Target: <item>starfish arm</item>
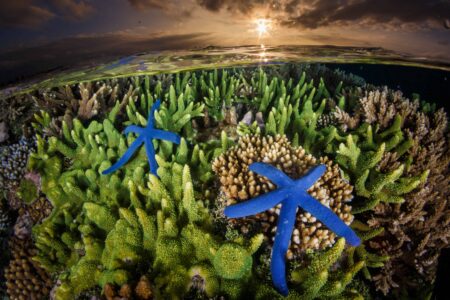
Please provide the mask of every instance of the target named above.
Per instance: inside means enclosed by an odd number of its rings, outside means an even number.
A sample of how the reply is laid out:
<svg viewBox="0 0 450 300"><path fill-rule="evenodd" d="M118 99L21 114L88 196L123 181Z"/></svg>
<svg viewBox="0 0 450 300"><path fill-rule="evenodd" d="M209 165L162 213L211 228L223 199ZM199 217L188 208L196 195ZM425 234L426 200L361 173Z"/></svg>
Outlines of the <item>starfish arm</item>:
<svg viewBox="0 0 450 300"><path fill-rule="evenodd" d="M131 132L135 133L139 135L142 135L144 132L144 128L142 128L138 126L134 125L130 125L125 128L124 133L126 135L130 133Z"/></svg>
<svg viewBox="0 0 450 300"><path fill-rule="evenodd" d="M155 150L151 139L147 139L146 141L145 139L145 146L146 152L150 167L150 172L155 175L157 174L157 171L158 165L155 158Z"/></svg>
<svg viewBox="0 0 450 300"><path fill-rule="evenodd" d="M255 214L260 213L273 207L288 197L290 195L286 189L278 189L273 191L259 196L243 202L229 206L225 208L224 213L227 217L232 218L237 218L244 217Z"/></svg>
<svg viewBox="0 0 450 300"><path fill-rule="evenodd" d="M175 133L168 131L161 130L157 129L152 129L150 133L150 136L153 138L162 140L166 140L176 144L180 144L181 139L179 135Z"/></svg>
<svg viewBox="0 0 450 300"><path fill-rule="evenodd" d="M361 242L359 238L354 231L341 220L332 210L327 207L323 205L317 200L311 196L305 191L300 192L299 204L302 208L310 213L325 225L331 230L339 236L344 237L349 244L353 246L358 246Z"/></svg>
<svg viewBox="0 0 450 300"><path fill-rule="evenodd" d="M285 256L288 249L295 223L296 219L297 205L296 201L290 201L289 198L283 202L277 226L277 230L273 247L271 261L271 266L272 280L276 288L282 295L287 296L288 292L288 288L286 278Z"/></svg>
<svg viewBox="0 0 450 300"><path fill-rule="evenodd" d="M260 162L254 162L256 163L252 163L249 167L249 170L258 174L266 177L274 183L279 187L288 186L288 185L292 185L293 183L292 179L287 176L287 175L277 168L269 164Z"/></svg>
<svg viewBox="0 0 450 300"><path fill-rule="evenodd" d="M156 110L160 108L161 102L159 98L152 106L150 112L148 116L147 127L149 127L153 128L154 126L154 114Z"/></svg>
<svg viewBox="0 0 450 300"><path fill-rule="evenodd" d="M302 190L306 190L310 188L325 172L326 170L326 166L322 164L313 168L305 175L299 179L295 181L295 183L296 187Z"/></svg>
<svg viewBox="0 0 450 300"><path fill-rule="evenodd" d="M130 160L134 153L139 147L143 141L143 136L139 136L130 146L124 154L116 163L106 170L102 172L103 176L111 173L115 171L125 164Z"/></svg>

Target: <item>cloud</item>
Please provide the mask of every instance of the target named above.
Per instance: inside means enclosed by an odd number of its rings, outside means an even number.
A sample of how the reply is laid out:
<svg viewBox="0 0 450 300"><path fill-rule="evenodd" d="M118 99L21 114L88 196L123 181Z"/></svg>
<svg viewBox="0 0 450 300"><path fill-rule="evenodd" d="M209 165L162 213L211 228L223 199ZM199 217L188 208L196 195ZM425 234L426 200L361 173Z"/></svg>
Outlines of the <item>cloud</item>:
<svg viewBox="0 0 450 300"><path fill-rule="evenodd" d="M308 28L315 28L329 25L358 23L371 25L376 24L423 26L434 26L442 24L443 20L450 16L450 2L443 0L426 1L420 0L404 0L400 1L382 0L370 0L356 1L350 0L340 1L320 0L315 2L314 6L305 8L302 13L295 15L290 15L289 19L284 22L285 25L294 26L298 25Z"/></svg>
<svg viewBox="0 0 450 300"><path fill-rule="evenodd" d="M170 1L150 0L128 0L129 3L135 8L139 10L155 9L166 10L170 7L171 2Z"/></svg>
<svg viewBox="0 0 450 300"><path fill-rule="evenodd" d="M47 22L55 16L55 14L49 10L35 5L33 0L14 0L12 1L3 1L0 6L0 26L3 26L7 28L15 27L30 28L40 25Z"/></svg>
<svg viewBox="0 0 450 300"><path fill-rule="evenodd" d="M244 14L250 13L254 10L259 7L265 6L265 7L274 5L274 1L252 0L243 1L223 0L198 0L197 3L208 10L215 12L217 12L223 9L234 12L240 12Z"/></svg>
<svg viewBox="0 0 450 300"><path fill-rule="evenodd" d="M94 9L92 5L85 1L67 0L52 0L53 4L60 13L67 19L80 20L93 13Z"/></svg>
<svg viewBox="0 0 450 300"><path fill-rule="evenodd" d="M290 27L299 27L312 29L334 25L363 25L404 26L427 28L432 27L442 27L443 22L450 17L450 0L431 0L427 1L419 0L320 0L313 1L301 0L282 0L278 1L246 0L239 1L225 0L197 0L198 5L212 12L217 12L224 10L249 15L262 10L270 17L278 20L280 24Z"/></svg>
<svg viewBox="0 0 450 300"><path fill-rule="evenodd" d="M12 0L10 1L3 1L0 7L0 25L9 28L17 27L22 28L36 28L46 23L56 17L61 17L68 20L79 20L83 19L89 15L94 11L94 7L86 1L70 0L49 0L45 6L42 1L36 0Z"/></svg>
<svg viewBox="0 0 450 300"><path fill-rule="evenodd" d="M131 6L138 11L159 10L163 11L166 15L177 19L178 20L191 17L192 15L192 11L195 7L192 1L188 0L163 0L165 1L157 0L128 0Z"/></svg>

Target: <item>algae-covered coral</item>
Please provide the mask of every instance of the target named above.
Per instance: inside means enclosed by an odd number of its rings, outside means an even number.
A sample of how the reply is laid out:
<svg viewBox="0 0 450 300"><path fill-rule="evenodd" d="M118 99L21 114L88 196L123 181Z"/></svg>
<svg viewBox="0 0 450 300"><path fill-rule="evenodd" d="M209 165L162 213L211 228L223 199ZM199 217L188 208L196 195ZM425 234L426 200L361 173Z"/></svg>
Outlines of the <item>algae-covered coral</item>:
<svg viewBox="0 0 450 300"><path fill-rule="evenodd" d="M448 223L448 122L445 112L417 99L408 101L400 93L367 85L362 79L323 67L283 65L253 68L187 72L164 76L143 76L84 83L34 92L26 97L36 103L32 125L37 138L3 147L5 167L1 174L3 188L9 187L8 199L19 216L13 229L9 221L15 214L3 208L4 232L26 239L28 244L31 225L34 247L33 258L23 260L49 275L41 289L57 299L70 299L88 295L142 299L281 298L270 280L270 250L280 206L251 218L227 219L223 213L224 208L274 190L276 184L249 171L248 166L255 161L269 163L296 179L319 163L327 165L325 175L308 192L355 230L363 242L359 247L351 247L310 214L299 209L287 259L288 299L362 298L375 293L375 289L394 295L432 286L440 249L448 247L449 228ZM138 136L121 134L127 126L146 127L149 116L155 119L155 128L174 132L181 137L179 146L159 139L152 142L158 167L155 176L149 168L145 149L139 149L123 167L108 175L101 174L116 163ZM150 116L150 109L159 98L162 106ZM34 281L32 275L14 282ZM14 251L10 265L18 267Z"/></svg>

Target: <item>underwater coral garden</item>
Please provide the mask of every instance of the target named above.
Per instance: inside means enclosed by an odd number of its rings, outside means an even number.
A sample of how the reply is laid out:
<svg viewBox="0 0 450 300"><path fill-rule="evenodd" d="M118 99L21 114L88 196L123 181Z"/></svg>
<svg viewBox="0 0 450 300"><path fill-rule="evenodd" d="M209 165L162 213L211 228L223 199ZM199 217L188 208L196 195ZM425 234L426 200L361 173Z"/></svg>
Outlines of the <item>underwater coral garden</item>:
<svg viewBox="0 0 450 300"><path fill-rule="evenodd" d="M430 295L434 283L440 250L449 246L450 231L448 118L445 112L419 98L407 99L400 92L367 84L362 78L322 66L285 64L273 66L252 67L108 79L40 90L3 100L0 118L1 158L0 181L0 227L1 247L0 296L16 299L215 299L318 299L424 298ZM307 190L308 194L330 210L359 236L361 245L351 246L311 213L299 207L286 255L286 276L290 294L284 298L271 282L271 254L282 209L280 205L246 218L227 218L226 208L276 190L277 184L251 170L254 161L271 165L293 179L299 179L318 164L324 164L324 174ZM146 140L155 155L151 157L145 147L137 148L126 164L107 172L139 138L137 133L148 125L181 136L178 145L166 140ZM158 110L149 110L159 99L161 103ZM156 159L150 167L148 159Z"/></svg>

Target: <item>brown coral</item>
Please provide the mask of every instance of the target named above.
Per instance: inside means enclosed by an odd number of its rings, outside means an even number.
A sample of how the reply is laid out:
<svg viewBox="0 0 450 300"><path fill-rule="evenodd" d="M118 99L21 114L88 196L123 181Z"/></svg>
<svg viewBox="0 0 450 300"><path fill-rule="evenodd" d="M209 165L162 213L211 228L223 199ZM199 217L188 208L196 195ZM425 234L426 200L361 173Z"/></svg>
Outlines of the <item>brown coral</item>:
<svg viewBox="0 0 450 300"><path fill-rule="evenodd" d="M152 291L152 287L149 279L144 274L136 284L131 284L127 283L118 288L114 285L109 283L104 286L104 292L103 297L109 300L114 300L119 299L126 300L130 299L145 300L149 300L155 298Z"/></svg>
<svg viewBox="0 0 450 300"><path fill-rule="evenodd" d="M29 214L29 216L33 224L34 225L39 223L48 216L49 216L52 211L52 206L49 200L44 196L40 196L39 198L34 201L30 204L23 207L19 212L19 214Z"/></svg>
<svg viewBox="0 0 450 300"><path fill-rule="evenodd" d="M217 158L213 163L213 170L220 177L221 188L225 195L217 201L226 202L218 206L228 205L248 199L273 190L275 186L271 181L248 170L249 164L259 161L268 163L280 169L292 178L298 178L305 174L309 169L319 162L311 155L306 154L304 149L300 147L296 148L292 147L286 136L279 135L263 137L256 135L251 136L247 135L239 139L238 144ZM326 172L308 192L323 204L331 208L346 224L350 224L353 219L351 208L346 202L350 201L352 197L352 187L341 178L339 168L325 157L320 159L320 163L327 164ZM299 210L288 257L291 258L306 249L322 249L333 244L335 240L335 234L329 230L309 213ZM249 227L258 226L272 239L275 231L277 218L280 210L280 205L268 211L255 216L241 219L230 219L231 223L245 233Z"/></svg>
<svg viewBox="0 0 450 300"><path fill-rule="evenodd" d="M414 116L419 107L419 100L410 101L409 99L403 97L401 91L394 91L385 87L381 89L368 90L364 91L359 88L353 96L359 96L358 105L355 106L354 111L350 113L340 109L336 108L334 115L342 130L353 129L357 128L362 122L366 122L370 124L377 124L382 129L389 127L392 123L396 115L400 115L404 121Z"/></svg>
<svg viewBox="0 0 450 300"><path fill-rule="evenodd" d="M378 289L386 294L393 288L401 286L419 289L422 281L430 282L434 280L440 250L447 247L450 236L450 222L449 183L450 177L449 164L450 160L449 139L447 135L448 127L448 120L443 108L433 113L428 113L421 111L417 100L411 101L403 97L400 91L385 90L366 92L365 96L360 100L360 104L351 117L355 119L359 117L366 122L376 124L382 129L388 128L394 121L395 115L400 115L402 119L401 129L404 136L410 138L413 142L412 146L402 157L393 152L386 152L377 167L385 172L392 171L402 164L407 163L408 167L405 172L407 176L417 176L429 169L428 181L422 186L405 196L405 203L401 205L382 203L377 206L374 211L366 214L368 224L374 227L383 226L386 230L383 240L376 239L368 243L381 254L390 256L391 260L373 277ZM344 125L348 123L345 119L340 119Z"/></svg>
<svg viewBox="0 0 450 300"><path fill-rule="evenodd" d="M44 299L48 298L52 285L52 281L48 273L40 267L38 263L32 260L32 257L36 254L36 250L32 244L31 239L21 240L13 237L10 241L11 259L9 265L5 270L7 292L11 300L18 299Z"/></svg>
<svg viewBox="0 0 450 300"><path fill-rule="evenodd" d="M123 111L125 107L131 99L132 101L136 99L139 88L135 87L128 79L111 79L98 82L80 83L77 85L68 85L61 87L40 91L33 96L33 100L37 103L39 107L43 107L53 117L50 126L46 126L44 134L51 136L62 134L62 121L66 122L70 129L72 126L72 119L75 117L82 120L88 120L96 116L105 114L111 110L114 106L116 101L120 101L120 107L119 111Z"/></svg>

